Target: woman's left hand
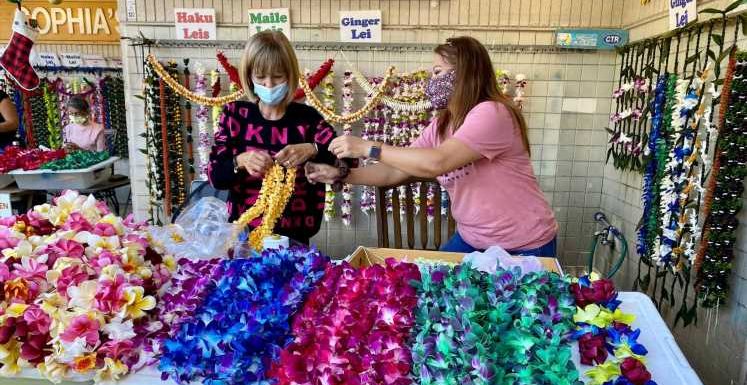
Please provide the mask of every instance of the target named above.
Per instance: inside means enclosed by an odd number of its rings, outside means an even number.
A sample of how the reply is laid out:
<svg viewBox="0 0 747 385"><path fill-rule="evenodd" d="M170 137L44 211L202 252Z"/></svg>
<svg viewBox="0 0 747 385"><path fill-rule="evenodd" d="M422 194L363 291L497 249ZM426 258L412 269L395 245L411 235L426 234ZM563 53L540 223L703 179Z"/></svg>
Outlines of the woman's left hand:
<svg viewBox="0 0 747 385"><path fill-rule="evenodd" d="M372 146L371 142L366 141L358 137L347 135L336 137L329 145L329 151L334 154L338 158L359 158L368 157L371 146Z"/></svg>
<svg viewBox="0 0 747 385"><path fill-rule="evenodd" d="M310 143L302 143L300 144L288 145L275 155L275 160L279 163L286 167L296 167L304 163L316 155L317 151L315 146Z"/></svg>

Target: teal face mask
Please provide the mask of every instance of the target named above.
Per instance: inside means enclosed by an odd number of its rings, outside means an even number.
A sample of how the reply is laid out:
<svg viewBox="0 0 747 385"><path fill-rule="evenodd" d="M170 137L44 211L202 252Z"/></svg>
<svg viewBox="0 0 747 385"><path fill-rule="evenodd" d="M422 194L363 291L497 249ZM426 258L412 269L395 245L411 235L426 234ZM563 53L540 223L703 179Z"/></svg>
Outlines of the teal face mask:
<svg viewBox="0 0 747 385"><path fill-rule="evenodd" d="M287 94L288 90L288 86L287 82L285 83L279 84L271 88L269 88L255 82L253 82L254 86L254 92L257 97L265 104L273 106L278 104L284 100Z"/></svg>

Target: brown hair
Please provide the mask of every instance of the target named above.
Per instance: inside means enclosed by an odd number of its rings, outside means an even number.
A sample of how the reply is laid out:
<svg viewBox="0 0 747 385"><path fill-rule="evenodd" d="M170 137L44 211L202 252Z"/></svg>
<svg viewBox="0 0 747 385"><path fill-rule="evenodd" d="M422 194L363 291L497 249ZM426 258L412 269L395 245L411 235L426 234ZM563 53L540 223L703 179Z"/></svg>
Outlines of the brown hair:
<svg viewBox="0 0 747 385"><path fill-rule="evenodd" d="M455 132L463 123L468 113L478 104L485 101L494 101L502 104L510 111L514 121L519 127L520 134L526 151L530 153L526 122L521 112L511 99L504 95L499 89L494 69L488 51L481 43L472 37L462 36L447 39L446 43L437 46L433 51L445 59L444 60L453 66L455 71L454 90L446 109L439 112L437 131L440 138L444 138L450 126Z"/></svg>
<svg viewBox="0 0 747 385"><path fill-rule="evenodd" d="M286 75L288 86L288 93L284 101L286 105L293 101L295 91L299 84L299 69L296 55L287 37L282 32L266 30L255 34L248 41L241 59L239 70L241 84L248 97L254 101L259 100L253 90L252 74L256 73L260 75L271 75L277 71Z"/></svg>

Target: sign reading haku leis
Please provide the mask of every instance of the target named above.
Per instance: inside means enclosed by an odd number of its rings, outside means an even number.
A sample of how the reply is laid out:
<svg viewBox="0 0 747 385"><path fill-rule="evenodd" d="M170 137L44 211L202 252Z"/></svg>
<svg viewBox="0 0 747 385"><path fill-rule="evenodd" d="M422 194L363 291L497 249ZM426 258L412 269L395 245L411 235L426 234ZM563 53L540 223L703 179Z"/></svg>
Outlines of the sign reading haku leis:
<svg viewBox="0 0 747 385"><path fill-rule="evenodd" d="M180 40L217 40L215 9L209 8L174 8L175 20L176 38Z"/></svg>

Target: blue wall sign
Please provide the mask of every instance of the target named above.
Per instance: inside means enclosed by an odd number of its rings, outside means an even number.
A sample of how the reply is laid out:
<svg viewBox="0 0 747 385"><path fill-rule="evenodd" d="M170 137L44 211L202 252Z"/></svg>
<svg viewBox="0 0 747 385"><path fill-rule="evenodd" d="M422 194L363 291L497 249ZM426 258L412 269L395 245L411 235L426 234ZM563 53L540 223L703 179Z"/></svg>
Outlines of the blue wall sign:
<svg viewBox="0 0 747 385"><path fill-rule="evenodd" d="M561 29L556 31L555 45L561 47L567 48L588 49L612 49L624 45L628 42L628 31L616 29Z"/></svg>

